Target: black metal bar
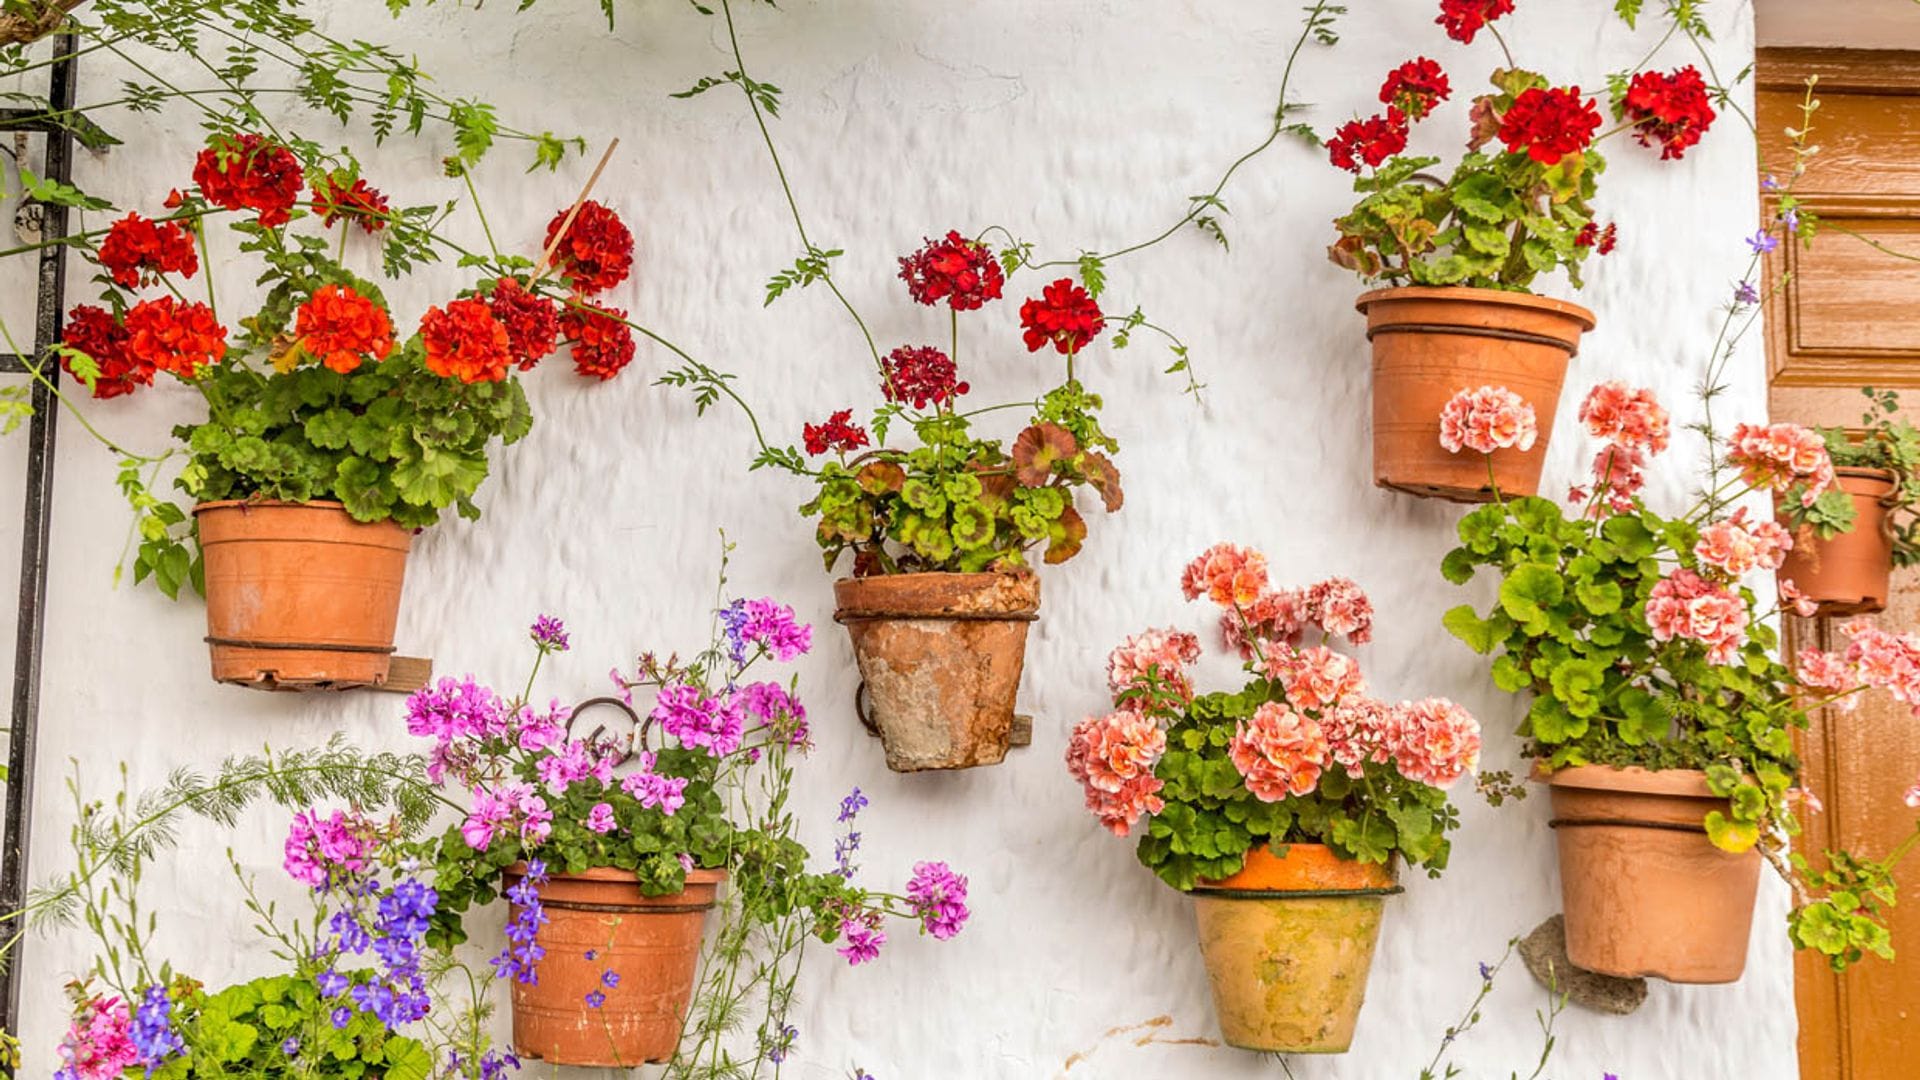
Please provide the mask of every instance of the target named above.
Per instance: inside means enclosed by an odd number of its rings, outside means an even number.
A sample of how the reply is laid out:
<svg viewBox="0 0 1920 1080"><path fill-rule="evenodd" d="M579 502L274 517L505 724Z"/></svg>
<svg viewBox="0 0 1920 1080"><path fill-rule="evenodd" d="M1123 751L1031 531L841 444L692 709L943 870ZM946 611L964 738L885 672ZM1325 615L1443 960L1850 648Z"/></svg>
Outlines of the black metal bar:
<svg viewBox="0 0 1920 1080"><path fill-rule="evenodd" d="M30 374L30 370L22 357L18 354L0 352L0 374ZM0 130L4 130L4 125L0 125Z"/></svg>
<svg viewBox="0 0 1920 1080"><path fill-rule="evenodd" d="M62 121L61 116L70 111L71 105L64 108L57 106L53 109L0 108L0 130L36 132L51 132L63 130L72 120Z"/></svg>
<svg viewBox="0 0 1920 1080"><path fill-rule="evenodd" d="M30 424L15 660L8 745L3 861L0 865L0 912L16 912L24 905L28 881L36 747L39 716L57 412L58 405L47 385L36 382L32 395L34 413ZM65 247L57 244L40 252L35 356L43 355L61 337L65 303ZM56 112L72 111L76 99L75 36L63 33L55 39L54 50L61 58L51 66L50 100ZM16 943L4 971L4 992L0 994L0 1030L18 1031L22 943ZM70 184L74 142L69 130L47 130L44 177ZM45 206L44 235L58 238L67 235L68 213L64 206ZM58 380L56 365L46 370L48 380Z"/></svg>

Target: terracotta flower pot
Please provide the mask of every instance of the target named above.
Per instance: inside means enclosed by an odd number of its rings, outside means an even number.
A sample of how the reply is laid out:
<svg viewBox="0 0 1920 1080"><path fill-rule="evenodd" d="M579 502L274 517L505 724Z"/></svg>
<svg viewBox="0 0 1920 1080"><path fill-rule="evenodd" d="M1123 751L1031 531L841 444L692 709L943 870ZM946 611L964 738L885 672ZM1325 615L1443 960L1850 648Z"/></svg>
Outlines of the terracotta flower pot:
<svg viewBox="0 0 1920 1080"><path fill-rule="evenodd" d="M644 896L633 873L604 867L576 875L555 874L538 890L547 921L537 932L536 943L545 950L532 983L514 982L512 996L512 1040L516 1053L557 1065L630 1068L672 1058L690 1005L706 918L726 874L719 870L694 870L681 893L656 897ZM606 996L599 1008L590 1007L586 996L597 991ZM507 885L517 882L522 865L507 871ZM618 975L617 985L609 987L604 980L608 971Z"/></svg>
<svg viewBox="0 0 1920 1080"><path fill-rule="evenodd" d="M1876 613L1887 607L1892 566L1892 532L1887 501L1895 492L1897 477L1889 470L1843 467L1835 469L1839 486L1850 494L1857 516L1853 529L1822 541L1809 525L1795 532L1793 545L1777 575L1780 580L1789 581L1818 605L1818 614L1832 616Z"/></svg>
<svg viewBox="0 0 1920 1080"><path fill-rule="evenodd" d="M1008 751L1029 623L1038 618L1039 580L1030 573L920 573L845 579L835 582L836 620L848 627L870 708L861 717L881 738L888 767L897 772L963 768L999 763Z"/></svg>
<svg viewBox="0 0 1920 1080"><path fill-rule="evenodd" d="M1323 845L1291 844L1274 853L1263 846L1250 852L1244 870L1226 879L1201 882L1192 892L1202 952L1207 966L1218 1020L1226 1042L1242 1049L1282 1053L1344 1053L1349 1047L1363 1000L1388 895L1399 892L1392 866L1344 861Z"/></svg>
<svg viewBox="0 0 1920 1080"><path fill-rule="evenodd" d="M194 509L204 561L208 635L215 681L278 690L340 689L381 684L387 680L411 533L393 522L357 523L335 502L290 503L225 501L201 504Z"/></svg>
<svg viewBox="0 0 1920 1080"><path fill-rule="evenodd" d="M1534 407L1540 436L1530 451L1502 450L1492 455L1492 475L1503 496L1535 495L1568 363L1577 352L1581 334L1596 325L1592 312L1572 303L1515 292L1461 287L1398 287L1363 293L1355 306L1366 315L1373 356L1373 431L1375 484L1412 494L1464 502L1490 502L1488 460L1477 452L1448 453L1440 444L1440 413L1458 391L1492 384L1512 390Z"/></svg>
<svg viewBox="0 0 1920 1080"><path fill-rule="evenodd" d="M1620 977L1658 977L1674 983L1725 983L1737 980L1744 970L1761 860L1757 849L1734 855L1711 844L1702 825L1707 812L1726 807L1728 800L1711 795L1702 771L1579 766L1535 775L1549 784L1560 866L1568 958L1579 968Z"/></svg>

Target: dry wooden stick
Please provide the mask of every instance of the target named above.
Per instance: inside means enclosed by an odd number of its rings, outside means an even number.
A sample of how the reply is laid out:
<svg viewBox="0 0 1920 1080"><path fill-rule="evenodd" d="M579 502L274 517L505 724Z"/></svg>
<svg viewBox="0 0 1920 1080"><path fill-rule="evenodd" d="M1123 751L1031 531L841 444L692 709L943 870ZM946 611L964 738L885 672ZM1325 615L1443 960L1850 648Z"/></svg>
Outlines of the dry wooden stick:
<svg viewBox="0 0 1920 1080"><path fill-rule="evenodd" d="M536 269L533 279L534 283L542 279L551 267L553 256L567 234L584 203L588 199L601 175L619 145L619 140L616 136L612 140L581 191L564 218L552 241L548 244Z"/></svg>

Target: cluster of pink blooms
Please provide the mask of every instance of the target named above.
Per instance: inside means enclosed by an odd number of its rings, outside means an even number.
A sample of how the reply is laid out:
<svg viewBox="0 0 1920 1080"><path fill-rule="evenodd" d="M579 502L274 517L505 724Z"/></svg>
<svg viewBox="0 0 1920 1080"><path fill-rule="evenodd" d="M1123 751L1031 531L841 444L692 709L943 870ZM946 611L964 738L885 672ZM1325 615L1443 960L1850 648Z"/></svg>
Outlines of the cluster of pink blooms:
<svg viewBox="0 0 1920 1080"><path fill-rule="evenodd" d="M545 842L552 830L552 813L544 799L531 783L519 782L492 787L481 785L471 789L472 806L460 829L464 841L477 851L490 847L497 835L515 832L528 846Z"/></svg>
<svg viewBox="0 0 1920 1080"><path fill-rule="evenodd" d="M1823 440L1818 434L1801 425L1782 422L1764 426L1743 424L1737 426L1728 441L1727 460L1742 471L1742 476L1750 484L1782 494L1799 486L1802 505L1809 506L1836 483L1835 471Z"/></svg>
<svg viewBox="0 0 1920 1080"><path fill-rule="evenodd" d="M359 814L336 810L330 816L322 817L316 812L302 812L295 816L284 844L283 866L290 876L314 889L324 889L349 876L359 875L367 869L382 834L378 825Z"/></svg>
<svg viewBox="0 0 1920 1080"><path fill-rule="evenodd" d="M1535 409L1516 393L1503 387L1489 385L1457 392L1444 406L1441 415L1440 445L1452 454L1466 449L1487 455L1503 449L1531 450L1539 435Z"/></svg>
<svg viewBox="0 0 1920 1080"><path fill-rule="evenodd" d="M82 1080L119 1080L126 1071L140 1062L141 1055L131 1036L132 1017L126 1002L117 996L94 998L85 1004L57 1050L63 1066L57 1075Z"/></svg>
<svg viewBox="0 0 1920 1080"><path fill-rule="evenodd" d="M1610 443L1597 453L1592 464L1593 490L1597 498L1587 512L1598 517L1601 502L1616 513L1631 513L1634 500L1645 485L1644 469L1650 456L1664 451L1670 443L1671 421L1668 411L1660 405L1650 389L1630 387L1622 381L1610 380L1592 387L1580 408L1578 417L1592 435ZM1588 489L1576 485L1569 493L1569 500L1581 504L1588 500Z"/></svg>
<svg viewBox="0 0 1920 1080"><path fill-rule="evenodd" d="M1325 639L1341 635L1358 644L1369 639L1374 609L1364 592L1348 578L1332 578L1306 589L1272 591L1261 553L1222 542L1185 567L1181 589L1190 601L1205 595L1226 610L1227 644L1281 685L1287 702L1266 702L1237 731L1228 753L1251 793L1267 802L1312 793L1325 769L1336 764L1357 778L1367 763L1391 764L1406 778L1443 789L1477 766L1480 743L1479 725L1463 708L1440 699L1390 705L1368 698L1358 661L1321 644L1300 648L1305 629L1316 626ZM1154 769L1168 750L1161 718L1191 700L1193 690L1186 666L1199 659L1199 643L1193 635L1162 628L1131 636L1109 656L1108 679L1117 711L1084 719L1074 728L1066 753L1067 770L1082 784L1088 809L1112 832L1125 836L1141 818L1165 809ZM1138 701L1150 673L1167 692Z"/></svg>
<svg viewBox="0 0 1920 1080"><path fill-rule="evenodd" d="M1700 561L1737 579L1757 569L1776 570L1782 565L1793 542L1789 531L1777 522L1769 520L1749 520L1748 507L1739 507L1729 518L1708 525L1702 529L1694 551Z"/></svg>
<svg viewBox="0 0 1920 1080"><path fill-rule="evenodd" d="M1709 662L1722 665L1733 663L1745 639L1750 615L1745 600L1723 584L1707 580L1691 570L1682 568L1674 571L1653 587L1645 604L1646 618L1655 639L1662 642L1683 638L1697 641L1707 646Z"/></svg>
<svg viewBox="0 0 1920 1080"><path fill-rule="evenodd" d="M1841 631L1850 641L1844 650L1830 652L1809 648L1799 654L1799 681L1806 686L1833 692L1838 696L1831 704L1845 712L1857 706L1858 698L1852 692L1864 686L1884 690L1920 715L1920 637L1910 633L1896 633L1882 629L1861 618L1844 624Z"/></svg>

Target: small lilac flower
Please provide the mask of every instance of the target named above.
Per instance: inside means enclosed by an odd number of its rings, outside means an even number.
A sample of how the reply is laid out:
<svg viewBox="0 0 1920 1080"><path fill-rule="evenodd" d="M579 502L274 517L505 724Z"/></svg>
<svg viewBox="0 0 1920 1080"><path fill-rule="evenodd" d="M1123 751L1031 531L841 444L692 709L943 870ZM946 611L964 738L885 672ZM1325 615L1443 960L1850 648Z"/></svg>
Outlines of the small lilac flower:
<svg viewBox="0 0 1920 1080"><path fill-rule="evenodd" d="M322 997L329 998L337 997L345 993L348 987L348 979L333 969L328 969L320 974L316 981L318 989Z"/></svg>
<svg viewBox="0 0 1920 1080"><path fill-rule="evenodd" d="M622 977L615 971L609 969L603 972L601 979L602 984L609 989L614 989L618 987Z"/></svg>
<svg viewBox="0 0 1920 1080"><path fill-rule="evenodd" d="M344 1004L335 1008L330 1015L332 1026L337 1029L344 1029L352 1019L352 1009Z"/></svg>
<svg viewBox="0 0 1920 1080"><path fill-rule="evenodd" d="M861 832L851 831L836 839L835 848L836 871L843 879L850 880L854 875L856 868L852 860L861 843Z"/></svg>
<svg viewBox="0 0 1920 1080"><path fill-rule="evenodd" d="M565 652L569 647L568 636L562 621L554 617L543 614L537 617L530 630L531 637L542 651Z"/></svg>
<svg viewBox="0 0 1920 1080"><path fill-rule="evenodd" d="M1759 293L1753 283L1746 281L1742 281L1736 286L1734 297L1736 303L1744 305L1751 305L1759 303L1761 298Z"/></svg>
<svg viewBox="0 0 1920 1080"><path fill-rule="evenodd" d="M1480 962L1478 965L1479 974L1483 982L1488 982L1492 981L1494 974L1492 967L1485 962Z"/></svg>
<svg viewBox="0 0 1920 1080"><path fill-rule="evenodd" d="M585 959L592 962L597 956L597 950L589 949L584 954Z"/></svg>
<svg viewBox="0 0 1920 1080"><path fill-rule="evenodd" d="M1777 249L1779 240L1766 229L1761 229L1746 240L1754 254L1764 254L1772 252Z"/></svg>
<svg viewBox="0 0 1920 1080"><path fill-rule="evenodd" d="M1770 173L1765 175L1761 181L1761 189L1770 191L1778 189L1780 185L1774 175Z"/></svg>
<svg viewBox="0 0 1920 1080"><path fill-rule="evenodd" d="M797 1028L789 1024L783 1024L776 1036L767 1047L765 1053L766 1059L775 1064L781 1064L790 1053L798 1034Z"/></svg>
<svg viewBox="0 0 1920 1080"><path fill-rule="evenodd" d="M869 801L857 786L841 801L837 822L846 823L852 821L860 811L869 805Z"/></svg>
<svg viewBox="0 0 1920 1080"><path fill-rule="evenodd" d="M1781 212L1780 219L1790 233L1797 233L1801 223L1799 210L1790 208Z"/></svg>
<svg viewBox="0 0 1920 1080"><path fill-rule="evenodd" d="M280 1048L284 1056L291 1057L297 1056L300 1048L299 1038L290 1036L282 1043Z"/></svg>
<svg viewBox="0 0 1920 1080"><path fill-rule="evenodd" d="M695 867L694 861L690 854L683 852L677 856L679 862L682 867L684 872L691 873Z"/></svg>
<svg viewBox="0 0 1920 1080"><path fill-rule="evenodd" d="M604 992L596 989L586 994L584 1000L588 1007L596 1010L602 1008L606 1001L606 996Z"/></svg>
<svg viewBox="0 0 1920 1080"><path fill-rule="evenodd" d="M135 1012L128 1030L128 1039L139 1053L138 1062L146 1066L146 1075L150 1077L156 1068L169 1057L185 1052L184 1042L171 1026L172 1003L166 988L159 984L148 988Z"/></svg>

